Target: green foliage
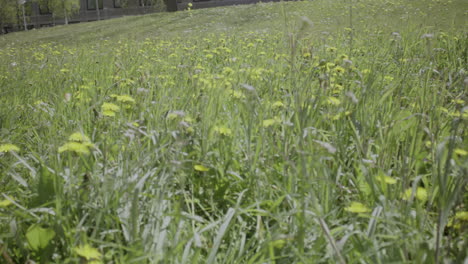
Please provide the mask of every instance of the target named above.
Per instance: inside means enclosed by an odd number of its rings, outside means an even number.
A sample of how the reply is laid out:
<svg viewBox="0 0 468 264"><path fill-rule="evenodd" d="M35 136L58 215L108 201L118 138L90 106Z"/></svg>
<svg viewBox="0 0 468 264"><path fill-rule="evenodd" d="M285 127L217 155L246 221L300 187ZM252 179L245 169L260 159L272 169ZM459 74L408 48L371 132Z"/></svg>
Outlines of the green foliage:
<svg viewBox="0 0 468 264"><path fill-rule="evenodd" d="M147 15L10 34L0 37L0 239L1 261L11 258L13 262L76 263L408 263L463 262L467 256L467 174L468 168L466 52L468 37L462 26L465 20L463 1L340 1L318 0L307 2L286 2Z"/></svg>
<svg viewBox="0 0 468 264"><path fill-rule="evenodd" d="M16 18L17 10L17 1L13 0L0 0L0 6L3 8L0 8L0 26L2 26L1 30L2 28L3 30L3 25L10 23L16 23L17 21L17 16Z"/></svg>
<svg viewBox="0 0 468 264"><path fill-rule="evenodd" d="M67 19L74 14L79 12L80 8L80 0L48 0L47 2L47 6L50 12L55 16L61 18L67 18Z"/></svg>
<svg viewBox="0 0 468 264"><path fill-rule="evenodd" d="M3 27L9 25L23 24L23 10L22 8L24 4L25 17L31 15L31 2L26 2L21 4L16 0L0 0L0 31L3 30Z"/></svg>

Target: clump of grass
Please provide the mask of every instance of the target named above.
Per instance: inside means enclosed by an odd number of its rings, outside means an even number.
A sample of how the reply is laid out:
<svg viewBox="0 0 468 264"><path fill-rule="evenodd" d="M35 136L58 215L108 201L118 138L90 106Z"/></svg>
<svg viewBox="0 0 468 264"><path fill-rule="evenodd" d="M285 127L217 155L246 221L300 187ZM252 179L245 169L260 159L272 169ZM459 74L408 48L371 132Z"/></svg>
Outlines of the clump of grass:
<svg viewBox="0 0 468 264"><path fill-rule="evenodd" d="M374 1L323 1L263 4L126 18L3 36L0 40L0 125L0 248L3 262L20 263L30 260L45 263L145 263L305 263L314 262L365 263L465 261L466 257L466 177L468 168L466 72L467 33L461 30L464 14L460 13L461 1L443 2L426 0L418 3Z"/></svg>

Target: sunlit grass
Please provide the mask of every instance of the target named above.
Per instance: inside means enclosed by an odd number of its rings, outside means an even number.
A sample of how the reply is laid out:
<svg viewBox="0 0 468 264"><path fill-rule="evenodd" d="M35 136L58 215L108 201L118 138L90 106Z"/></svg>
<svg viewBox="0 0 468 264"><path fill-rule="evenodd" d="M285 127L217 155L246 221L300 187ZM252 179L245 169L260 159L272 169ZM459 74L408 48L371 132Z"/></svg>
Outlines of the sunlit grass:
<svg viewBox="0 0 468 264"><path fill-rule="evenodd" d="M330 1L321 0L220 8L125 18L6 35L0 38L0 238L1 262L25 263L28 259L50 263L270 263L432 263L448 260L462 263L466 258L468 145L467 141L468 99L466 11L462 1Z"/></svg>

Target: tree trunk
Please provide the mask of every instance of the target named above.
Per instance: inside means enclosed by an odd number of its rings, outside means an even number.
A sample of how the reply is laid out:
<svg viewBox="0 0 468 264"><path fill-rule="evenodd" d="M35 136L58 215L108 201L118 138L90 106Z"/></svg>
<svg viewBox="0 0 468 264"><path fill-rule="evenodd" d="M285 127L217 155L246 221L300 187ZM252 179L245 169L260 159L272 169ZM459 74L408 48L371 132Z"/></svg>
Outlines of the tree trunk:
<svg viewBox="0 0 468 264"><path fill-rule="evenodd" d="M65 25L68 25L68 16L65 3L65 0L63 0L63 7L64 17L64 21Z"/></svg>
<svg viewBox="0 0 468 264"><path fill-rule="evenodd" d="M100 15L99 4L99 0L95 0L96 6L97 20L100 20Z"/></svg>
<svg viewBox="0 0 468 264"><path fill-rule="evenodd" d="M28 30L27 25L25 11L25 6L24 8L25 3L23 3L22 6L23 22L25 31L26 31Z"/></svg>

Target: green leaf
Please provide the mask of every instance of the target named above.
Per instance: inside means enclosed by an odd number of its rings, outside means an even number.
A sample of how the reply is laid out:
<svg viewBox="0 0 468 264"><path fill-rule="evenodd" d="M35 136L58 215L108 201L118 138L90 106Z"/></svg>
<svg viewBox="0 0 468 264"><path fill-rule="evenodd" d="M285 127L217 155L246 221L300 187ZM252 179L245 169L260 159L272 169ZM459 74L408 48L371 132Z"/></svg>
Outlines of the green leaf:
<svg viewBox="0 0 468 264"><path fill-rule="evenodd" d="M54 200L55 196L55 190L54 185L55 175L50 172L45 166L42 166L40 170L39 177L39 181L37 187L37 191L38 195L36 201L36 206L40 206L44 204L53 200Z"/></svg>
<svg viewBox="0 0 468 264"><path fill-rule="evenodd" d="M43 228L36 224L34 225L33 225L27 230L26 237L27 240L30 248L35 251L38 251L47 247L49 243L55 236L55 231L51 229L47 228Z"/></svg>

